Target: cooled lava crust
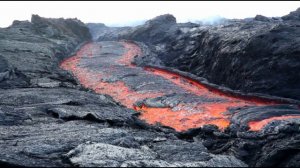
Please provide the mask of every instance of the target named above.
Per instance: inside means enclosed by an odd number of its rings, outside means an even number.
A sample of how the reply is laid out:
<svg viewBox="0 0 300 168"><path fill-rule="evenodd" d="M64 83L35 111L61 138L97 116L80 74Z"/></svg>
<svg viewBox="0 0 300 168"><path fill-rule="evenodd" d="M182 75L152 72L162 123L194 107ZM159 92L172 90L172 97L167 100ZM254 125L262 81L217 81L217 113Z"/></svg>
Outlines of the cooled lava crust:
<svg viewBox="0 0 300 168"><path fill-rule="evenodd" d="M215 125L222 131L234 123L240 126L246 126L252 131L259 131L271 122L281 120L296 119L300 118L299 106L295 105L282 105L275 101L266 101L258 99L247 99L241 96L231 96L217 89L212 89L207 87L199 82L167 70L150 67L138 67L132 64L134 57L138 57L143 54L141 49L136 43L125 41L105 41L89 43L84 46L73 56L65 60L61 64L61 68L72 72L73 74L85 88L89 88L100 94L105 94L109 95L126 107L140 112L139 118L150 124L157 124L173 128L179 132L188 130L188 129L201 127L205 125Z"/></svg>

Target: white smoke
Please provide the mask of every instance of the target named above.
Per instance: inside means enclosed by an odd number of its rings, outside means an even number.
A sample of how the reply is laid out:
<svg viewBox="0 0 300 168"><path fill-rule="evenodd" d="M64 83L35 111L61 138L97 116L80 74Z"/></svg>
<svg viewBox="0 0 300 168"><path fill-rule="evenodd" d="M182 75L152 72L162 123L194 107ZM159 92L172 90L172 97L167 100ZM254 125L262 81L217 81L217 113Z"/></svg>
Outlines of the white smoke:
<svg viewBox="0 0 300 168"><path fill-rule="evenodd" d="M0 1L0 16L5 16L0 18L0 27L7 27L15 20L30 20L31 14L35 13L43 17L56 18L74 18L76 17L86 23L103 23L107 25L120 26L133 26L144 23L139 21L144 19L147 20L159 15L167 13L173 14L177 19L177 21L183 23L190 19L197 20L207 24L215 24L219 21L218 17L213 17L206 19L201 18L213 15L219 15L229 19L241 19L249 17L255 17L255 15L260 14L269 17L279 17L287 14L292 11L296 10L300 5L300 1L291 1L273 2L261 1L249 2L225 1L227 2L207 1L162 1L158 2L152 1L129 1L125 2L93 1L84 1L70 2L64 1L46 2L46 1L37 3L28 1L24 2L20 2Z"/></svg>
<svg viewBox="0 0 300 168"><path fill-rule="evenodd" d="M144 24L146 21L147 20L133 20L131 21L127 21L112 23L107 23L104 25L111 27L125 27L130 26L128 27L133 27Z"/></svg>
<svg viewBox="0 0 300 168"><path fill-rule="evenodd" d="M227 19L223 17L222 17L219 15L214 15L216 16L212 16L205 18L197 20L193 20L190 22L192 22L203 25L216 25L225 23Z"/></svg>

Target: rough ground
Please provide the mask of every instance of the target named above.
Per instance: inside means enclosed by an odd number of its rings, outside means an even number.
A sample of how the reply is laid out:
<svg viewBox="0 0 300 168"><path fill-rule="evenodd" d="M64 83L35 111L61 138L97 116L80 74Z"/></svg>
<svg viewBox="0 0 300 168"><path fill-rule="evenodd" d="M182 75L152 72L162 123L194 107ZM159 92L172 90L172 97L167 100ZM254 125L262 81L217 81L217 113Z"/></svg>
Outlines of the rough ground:
<svg viewBox="0 0 300 168"><path fill-rule="evenodd" d="M252 20L229 20L220 25L206 26L190 23L178 24L173 16L169 15L160 16L140 26L132 28L111 28L101 25L89 25L91 31L78 19L49 19L33 15L31 21L16 21L8 28L0 29L0 166L33 166L37 167L58 166L140 166L158 166L162 167L187 166L211 167L236 166L300 166L299 80L298 38L298 30L299 10L281 18L267 18L259 15ZM115 41L118 39L127 39L136 41ZM98 37L101 42L90 42ZM97 26L101 26L101 31L97 31Z"/></svg>
<svg viewBox="0 0 300 168"><path fill-rule="evenodd" d="M169 14L156 17L148 21L144 24L127 30L127 34L123 29L111 29L112 33L93 34L94 38L98 37L99 41L113 39L111 34L118 34L119 39L124 39L133 40L145 43L150 49L152 53L137 61L137 65L161 65L181 70L193 74L197 76L206 78L209 82L235 90L239 90L245 93L256 93L265 94L300 100L300 77L298 71L300 67L299 48L300 44L299 37L300 33L299 28L300 20L299 16L300 8L290 14L279 18L269 18L259 15L252 19L236 20L227 20L223 21L219 24L209 25L202 25L191 23L176 23L176 18Z"/></svg>
<svg viewBox="0 0 300 168"><path fill-rule="evenodd" d="M111 29L101 34L91 33L97 41L123 39L134 40L143 52L131 62L138 66L145 67L157 76L162 77L176 83L178 75L187 77L193 81L199 81L212 91L216 88L226 93L225 95L241 98L247 101L256 101L259 96L264 103L275 100L270 104L260 106L254 105L241 105L236 108L227 109L229 113L225 113L226 118L230 118L229 127L226 122L213 123L220 128L228 126L224 131L216 133L217 128L208 126L209 133L206 133L206 126L201 129L190 130L179 135L183 138L203 141L206 147L213 152L231 154L253 166L270 166L277 165L286 166L299 165L297 159L299 155L298 144L299 118L300 78L298 71L300 67L299 52L299 38L300 8L286 16L275 18L269 18L259 15L252 19L236 20L225 20L215 25L202 25L191 23L176 23L176 19L171 15L162 15L148 21L142 25L130 28ZM189 122L191 118L184 116L181 121L174 111L178 110L177 105L181 103L211 101L217 104L223 100L197 98L184 94L180 96L180 89L176 88L176 94L168 93L174 89L167 84L168 88L164 90L162 96L157 96L138 103L136 109L144 111L140 117L151 123L158 120L161 125L167 125L179 130L175 121L180 121L181 125ZM180 108L186 110L196 109L189 104L188 109ZM128 77L120 79L114 79L127 82ZM158 110L157 108L167 107L169 110ZM152 114L144 118L144 114ZM155 88L161 88L156 83ZM202 109L196 108L199 113ZM170 120L174 117L178 120ZM136 80L134 84L139 85ZM161 118L165 117L166 122ZM96 31L96 27L92 27Z"/></svg>
<svg viewBox="0 0 300 168"><path fill-rule="evenodd" d="M69 166L179 166L248 166L235 157L224 154L213 154L200 142L191 142L180 139L175 131L166 128L152 126L138 119L136 111L126 108L107 95L98 94L81 86L71 74L59 68L59 63L81 47L91 39L89 32L83 23L75 19L48 19L33 15L31 21L15 21L12 26L0 30L0 71L0 152L0 166L32 166L36 167ZM179 155L174 155L175 151Z"/></svg>
<svg viewBox="0 0 300 168"><path fill-rule="evenodd" d="M235 94L231 95L221 89L211 89L197 81L193 81L179 74L170 71L154 68L145 68L135 66L132 62L135 58L143 56L143 53L136 43L125 41L116 42L114 41L104 41L98 42L90 43L81 48L76 55L62 62L61 66L63 69L71 71L74 75L84 87L91 89L100 94L108 94L115 100L128 108L136 110L140 112L139 118L150 124L155 124L154 126L159 128L167 126L162 132L175 132L167 127L170 127L182 133L174 133L178 138L190 141L202 142L211 151L215 153L228 153L244 160L252 166L262 166L279 164L276 158L291 150L289 143L298 143L297 136L299 131L300 111L295 100L272 97L266 97L262 98L244 95L238 96ZM92 162L92 157L110 159L101 155L91 154L91 156L84 154L85 159L89 160L93 163L84 163L83 166L90 166L97 163ZM287 157L285 162L281 163L282 165L291 164L297 165L299 163L291 157ZM271 145L276 142L283 148L281 150ZM76 158L72 161L81 164L82 158ZM264 155L264 151L272 151L273 154ZM285 139L291 137L296 139L294 140L285 141ZM78 148L84 151L83 154L87 152L83 147ZM217 125L217 127L209 126L209 124ZM297 151L291 155L298 155ZM103 147L100 144L100 151ZM199 129L200 125L204 128ZM89 146L88 149L95 147ZM195 128L191 130L187 129Z"/></svg>

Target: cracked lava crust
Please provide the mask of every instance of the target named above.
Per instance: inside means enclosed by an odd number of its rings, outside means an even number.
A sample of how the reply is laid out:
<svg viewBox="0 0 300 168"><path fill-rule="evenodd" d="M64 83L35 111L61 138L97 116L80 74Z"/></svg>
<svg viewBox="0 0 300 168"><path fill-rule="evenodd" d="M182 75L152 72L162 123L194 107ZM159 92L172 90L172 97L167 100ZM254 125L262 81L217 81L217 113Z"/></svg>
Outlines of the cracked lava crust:
<svg viewBox="0 0 300 168"><path fill-rule="evenodd" d="M63 61L60 66L65 70L71 71L74 75L84 87L94 90L96 93L109 95L126 107L140 112L139 118L151 124L159 124L173 128L177 131L185 131L191 128L195 128L210 124L216 125L222 131L231 124L232 115L241 109L273 105L278 104L274 102L251 99L246 99L242 97L228 95L217 89L210 89L198 82L178 74L161 69L151 67L138 67L131 63L135 56L139 56L143 54L139 46L134 43L126 41L112 42L114 41L97 42L89 43L84 46L73 56ZM266 125L272 121L293 118L300 118L300 114L290 114L292 115L274 116L258 120L248 121L248 126L251 131L259 131Z"/></svg>

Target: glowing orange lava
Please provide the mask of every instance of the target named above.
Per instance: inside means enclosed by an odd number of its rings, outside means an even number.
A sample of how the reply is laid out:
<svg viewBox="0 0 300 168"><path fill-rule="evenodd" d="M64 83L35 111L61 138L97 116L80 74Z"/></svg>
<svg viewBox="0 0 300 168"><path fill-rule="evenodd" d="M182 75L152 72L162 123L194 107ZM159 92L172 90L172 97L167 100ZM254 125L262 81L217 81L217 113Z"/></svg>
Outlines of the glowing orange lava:
<svg viewBox="0 0 300 168"><path fill-rule="evenodd" d="M294 115L288 115L290 116L285 116L273 117L259 121L252 121L248 123L249 126L251 131L258 131L260 130L269 123L276 120L283 120L295 118L300 118L300 116Z"/></svg>
<svg viewBox="0 0 300 168"><path fill-rule="evenodd" d="M133 61L134 57L140 55L142 53L141 49L132 43L125 42L121 42L124 47L127 51L127 52L123 54L122 59L121 57L118 61L118 63L126 65L131 67L135 66L132 63L132 59Z"/></svg>
<svg viewBox="0 0 300 168"><path fill-rule="evenodd" d="M163 125L171 127L178 131L184 131L193 128L201 127L201 126L209 124L217 125L222 130L229 126L230 122L222 113L226 111L228 106L232 106L237 105L233 103L231 104L225 103L221 104L217 104L211 103L213 104L207 104L199 105L198 108L202 108L202 112L198 111L199 112L189 112L186 110L179 110L175 111L170 108L156 108L143 106L140 108L136 106L136 110L141 110L143 112L140 118L147 121L148 123L153 124L159 123Z"/></svg>
<svg viewBox="0 0 300 168"><path fill-rule="evenodd" d="M160 76L171 81L182 88L183 88L189 92L201 96L205 95L206 96L211 96L215 97L219 96L224 98L238 101L239 100L243 101L242 100L258 105L265 105L269 104L270 105L275 104L279 104L273 100L268 100L255 97L245 97L238 95L238 96L233 94L227 93L224 92L215 88L210 88L199 82L194 80L169 71L163 69L146 67L147 68L143 68L147 71L149 71L156 75Z"/></svg>
<svg viewBox="0 0 300 168"><path fill-rule="evenodd" d="M76 76L80 83L85 87L93 90L97 93L102 94L107 94L111 96L116 100L124 105L129 108L133 108L133 104L139 100L142 100L147 98L151 98L158 97L164 95L161 93L139 93L132 90L121 81L111 82L103 82L103 77L107 76L110 74L105 74L101 72L96 72L92 71L87 68L83 68L78 65L80 59L85 56L91 57L90 52L92 50L95 52L99 52L100 47L99 45L87 44L81 49L76 53L76 55L65 60L61 64L61 68L68 70L72 72L74 76ZM124 64L130 64L129 59L126 57L131 57L132 55L136 55L140 54L141 50L137 49L130 50L135 46L132 44L126 44L127 50L123 55L127 58L121 61Z"/></svg>
<svg viewBox="0 0 300 168"><path fill-rule="evenodd" d="M91 89L100 94L107 94L111 96L117 101L127 107L141 112L140 118L151 124L159 123L163 125L171 127L178 131L183 131L209 124L213 124L217 126L222 130L229 126L231 115L228 111L231 108L247 106L258 106L274 104L276 103L272 101L267 101L251 97L240 97L226 93L216 89L208 87L192 79L162 69L154 68L147 68L143 69L134 66L131 62L136 55L141 55L142 51L137 45L129 42L120 42L125 48L123 55L117 56L117 61L111 63L108 70L114 70L116 66L125 66L140 71L146 72L151 76L158 76L167 81L171 81L178 89L182 89L187 93L198 96L202 98L207 98L215 100L223 100L221 101L187 103L181 102L173 108L169 107L162 108L148 107L145 104L140 107L134 106L135 102L148 98L154 98L169 94L170 90L142 92L136 91L127 86L126 83L121 80L113 82L106 82L102 79L114 75L109 72L100 71L93 71L87 66L80 66L80 61L83 57L92 61L94 54L99 54L101 50L101 46L97 43L90 43L81 48L74 56L61 62L61 68L72 72L83 86ZM261 121L249 122L250 130L259 130L265 125L271 121L278 119L284 119L285 117L275 117ZM174 93L178 93L176 89L170 91Z"/></svg>
<svg viewBox="0 0 300 168"><path fill-rule="evenodd" d="M191 80L186 77L181 76L177 74L164 70L151 68L144 68L153 74L160 76L172 82L181 88L185 89L187 93L188 92L200 96L211 98L221 98L225 100L225 102L215 102L199 103L195 105L189 104L179 104L177 108L181 110L176 110L169 108L155 108L143 106L144 107L135 109L142 111L141 118L152 124L159 123L173 128L178 131L184 131L191 128L201 127L202 125L212 124L216 125L222 130L229 126L230 122L230 115L225 113L230 108L236 107L251 106L258 106L267 104L260 101L253 102L245 100L241 100L234 97L227 96L223 93L217 90L209 90L203 85L195 81ZM181 108L185 106L186 108Z"/></svg>

